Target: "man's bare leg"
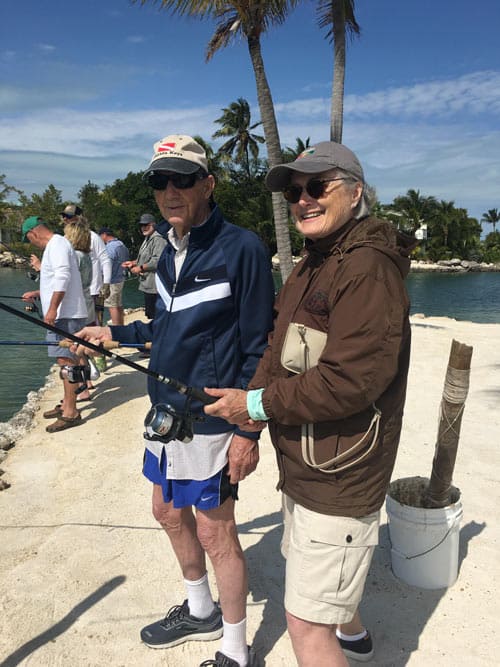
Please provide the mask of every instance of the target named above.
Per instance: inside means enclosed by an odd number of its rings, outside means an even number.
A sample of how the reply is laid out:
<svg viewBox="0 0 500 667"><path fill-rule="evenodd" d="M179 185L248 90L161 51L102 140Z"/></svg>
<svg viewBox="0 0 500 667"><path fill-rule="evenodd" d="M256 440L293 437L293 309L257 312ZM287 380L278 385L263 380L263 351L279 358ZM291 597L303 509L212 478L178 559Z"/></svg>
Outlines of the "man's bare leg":
<svg viewBox="0 0 500 667"><path fill-rule="evenodd" d="M123 307L115 307L109 306L109 310L112 323L115 326L122 326L124 323L124 311Z"/></svg>
<svg viewBox="0 0 500 667"><path fill-rule="evenodd" d="M234 502L233 498L228 498L220 507L207 511L198 510L197 515L198 536L202 546L209 557L213 566L218 588L220 603L223 613L224 620L232 624L238 623L246 617L246 600L248 589L247 572L245 560L238 536L234 515Z"/></svg>
<svg viewBox="0 0 500 667"><path fill-rule="evenodd" d="M74 418L79 414L76 406L76 396L75 392L78 387L78 383L70 383L68 379L63 378L63 387L64 393L62 405L62 416L69 418ZM76 362L68 358L58 357L57 362L60 367L68 365L76 365Z"/></svg>
<svg viewBox="0 0 500 667"><path fill-rule="evenodd" d="M335 625L329 625L314 623L306 621L286 612L288 630L299 667L350 667L348 662L335 635Z"/></svg>
<svg viewBox="0 0 500 667"><path fill-rule="evenodd" d="M179 509L174 508L172 502L165 503L161 486L153 484L153 515L167 533L184 578L190 581L195 581L203 577L206 572L206 566L205 555L197 536L196 520L190 507Z"/></svg>

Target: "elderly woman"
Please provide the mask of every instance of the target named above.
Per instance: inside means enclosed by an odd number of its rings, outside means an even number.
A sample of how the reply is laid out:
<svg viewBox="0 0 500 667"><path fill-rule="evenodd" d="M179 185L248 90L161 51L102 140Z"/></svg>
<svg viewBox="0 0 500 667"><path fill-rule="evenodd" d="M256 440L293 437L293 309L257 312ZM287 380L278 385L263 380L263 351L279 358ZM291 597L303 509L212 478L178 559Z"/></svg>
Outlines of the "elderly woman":
<svg viewBox="0 0 500 667"><path fill-rule="evenodd" d="M220 416L233 423L261 429L267 421L277 457L285 527L281 551L287 559L285 601L288 629L299 666L338 667L348 665L345 655L364 662L373 656L372 641L359 616L358 609L373 552L378 540L379 514L394 465L401 429L410 351L409 301L403 280L409 271L408 253L415 241L402 236L390 223L369 216L373 193L365 183L363 170L355 154L346 147L333 142L323 142L305 150L294 162L273 167L265 179L271 191L281 191L289 204L296 227L305 237L305 257L295 268L277 298L273 333L247 392L235 389L206 389L220 400L204 408L207 414ZM246 464L241 458L242 475Z"/></svg>

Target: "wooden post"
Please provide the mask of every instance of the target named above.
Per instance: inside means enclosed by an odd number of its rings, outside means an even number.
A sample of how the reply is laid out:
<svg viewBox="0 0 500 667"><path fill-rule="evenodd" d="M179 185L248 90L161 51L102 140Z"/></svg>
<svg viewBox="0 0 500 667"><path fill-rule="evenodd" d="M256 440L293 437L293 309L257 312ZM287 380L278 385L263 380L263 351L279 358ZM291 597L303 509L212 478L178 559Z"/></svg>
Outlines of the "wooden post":
<svg viewBox="0 0 500 667"><path fill-rule="evenodd" d="M444 507L451 504L452 480L455 463L463 412L468 391L471 360L473 348L453 339L451 347L449 360L442 397L440 419L431 476L424 501L424 507L431 508Z"/></svg>

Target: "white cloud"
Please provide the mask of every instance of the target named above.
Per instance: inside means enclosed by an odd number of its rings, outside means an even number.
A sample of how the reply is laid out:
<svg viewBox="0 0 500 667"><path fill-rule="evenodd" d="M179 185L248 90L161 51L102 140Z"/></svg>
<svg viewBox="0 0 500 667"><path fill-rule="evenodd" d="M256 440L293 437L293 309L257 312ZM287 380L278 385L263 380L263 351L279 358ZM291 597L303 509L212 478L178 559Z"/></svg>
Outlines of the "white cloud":
<svg viewBox="0 0 500 667"><path fill-rule="evenodd" d="M368 181L376 186L381 200L387 202L410 188L419 189L423 194L454 201L478 218L488 208L499 207L498 184L500 180L500 130L488 128L486 120L500 109L500 72L479 72L450 81L437 81L370 93L364 96L346 96L343 141L357 152L365 168ZM136 111L86 111L64 108L57 99L55 109L40 109L35 102L41 90L17 92L31 97L33 103L25 113L0 118L0 157L8 183L30 192L40 192L50 183L63 190L71 198L88 179L101 185L122 177L129 171L140 171L148 162L153 142L169 133L179 131L200 135L209 141L216 128L214 122L224 104L162 108ZM330 100L326 97L277 103L276 108L282 145L294 146L297 138L310 138L312 143L328 139ZM3 87L0 91L0 107L3 101L14 103L17 89ZM253 108L254 116L259 118L258 108Z"/></svg>
<svg viewBox="0 0 500 667"><path fill-rule="evenodd" d="M43 43L41 43L37 45L38 49L44 52L49 53L50 53L56 50L56 48L54 45Z"/></svg>
<svg viewBox="0 0 500 667"><path fill-rule="evenodd" d="M500 72L491 71L468 74L456 79L433 81L403 87L391 88L362 95L346 95L344 102L344 113L346 118L352 117L361 118L391 115L397 119L403 117L420 117L427 118L436 115L458 115L463 113L474 114L497 114L500 110ZM319 98L294 100L289 102L276 105L276 110L284 116L298 116L316 117L330 111L330 97Z"/></svg>
<svg viewBox="0 0 500 667"><path fill-rule="evenodd" d="M132 35L128 37L127 38L127 42L134 44L140 44L145 42L146 41L144 36L138 35Z"/></svg>

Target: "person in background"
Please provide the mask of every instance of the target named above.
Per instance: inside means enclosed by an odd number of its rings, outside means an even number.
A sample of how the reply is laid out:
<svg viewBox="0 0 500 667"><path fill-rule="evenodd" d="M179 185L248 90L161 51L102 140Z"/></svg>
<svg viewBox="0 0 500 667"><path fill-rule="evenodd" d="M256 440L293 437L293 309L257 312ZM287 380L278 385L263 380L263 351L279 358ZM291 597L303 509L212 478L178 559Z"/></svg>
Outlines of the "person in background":
<svg viewBox="0 0 500 667"><path fill-rule="evenodd" d="M204 408L207 415L222 417L242 428L260 428L267 422L277 456L284 521L282 552L286 559L285 603L287 627L300 667L348 667L347 657L366 662L373 656L372 638L362 623L358 610L378 534L380 513L394 465L400 437L410 354L409 301L404 282L410 266L409 253L416 241L399 233L391 223L370 216L374 193L365 182L362 166L352 150L328 140L306 149L295 161L273 167L265 179L270 191L283 193L298 231L304 235L306 255L294 269L277 298L274 328L270 341L248 390L207 388L206 392L220 400Z"/></svg>
<svg viewBox="0 0 500 667"><path fill-rule="evenodd" d="M22 226L23 241L27 240L33 245L43 251L40 270L40 291L25 292L21 297L27 301L40 297L45 322L68 333L74 333L82 327L87 320L87 310L76 255L69 241L60 235L52 233L40 216L31 216L25 220ZM78 357L67 348L58 346L48 346L48 356L57 358L64 389L64 397L62 402L53 409L45 412L43 416L48 419L56 418L55 422L46 427L46 432L53 433L76 426L81 423L81 416L76 406L76 391L78 384L70 381L71 367L78 366ZM46 337L49 342L59 342L63 337L49 331Z"/></svg>
<svg viewBox="0 0 500 667"><path fill-rule="evenodd" d="M156 268L160 257L167 243L167 242L159 233L155 231L155 219L151 214L145 213L140 217L139 224L144 240L140 247L138 254L137 259L124 262L122 266L130 271L131 274L139 277L139 282L138 289L144 293L145 313L147 318L153 319L155 315L155 308L157 296L157 291L155 283Z"/></svg>
<svg viewBox="0 0 500 667"><path fill-rule="evenodd" d="M103 227L97 232L106 246L106 250L111 260L112 268L110 282L110 293L104 302L104 306L109 309L112 324L116 326L124 324L123 293L123 289L126 273L122 266L124 262L129 261L129 252L125 245L114 234L110 228Z"/></svg>
<svg viewBox="0 0 500 667"><path fill-rule="evenodd" d="M90 257L91 241L91 237L90 230L87 224L81 220L70 223L64 226L64 235L71 244L75 252L77 258L87 310L87 320L86 324L94 324L96 319L95 312L95 303L90 291L93 269ZM87 401L91 399L90 392L94 387L91 381L88 380L79 386L76 393L78 394L77 402ZM88 365L88 361L85 356L79 359L79 364L84 366Z"/></svg>
<svg viewBox="0 0 500 667"><path fill-rule="evenodd" d="M96 319L95 324L102 324L102 317L104 309L104 300L109 297L112 267L111 259L106 250L106 245L97 233L91 229L89 225L91 240L90 258L92 263L92 281L90 287L90 293L94 300ZM84 217L82 208L75 204L68 204L64 209L61 214L62 221L64 225L74 222L81 221L88 224L88 220Z"/></svg>
<svg viewBox="0 0 500 667"><path fill-rule="evenodd" d="M191 136L171 135L155 143L153 159L143 175L153 190L160 213L169 222L168 243L158 263L156 277L158 296L155 318L149 322L136 321L124 327L88 327L78 334L88 340L112 340L137 343L152 341L149 368L162 375L181 378L188 386L198 387L215 382L222 386L246 386L266 345L267 333L271 326L274 291L269 254L256 234L228 223L212 198L216 179L209 173L205 150ZM246 667L253 661L246 640L246 612L247 576L245 560L238 536L234 512L238 483L256 468L258 457L258 434L231 426L221 419L203 418L202 403L185 397L167 385L150 378L147 385L154 415L168 405L182 415L187 409L194 415L193 438L154 440L150 429L145 439L144 475L153 483L152 502L153 514L167 534L178 561L188 598L169 609L165 617L146 626L141 633L141 640L152 648L168 648L189 640L213 640L222 636L222 644L214 659L205 663L219 667ZM212 561L221 605L214 602L207 575L207 556Z"/></svg>

